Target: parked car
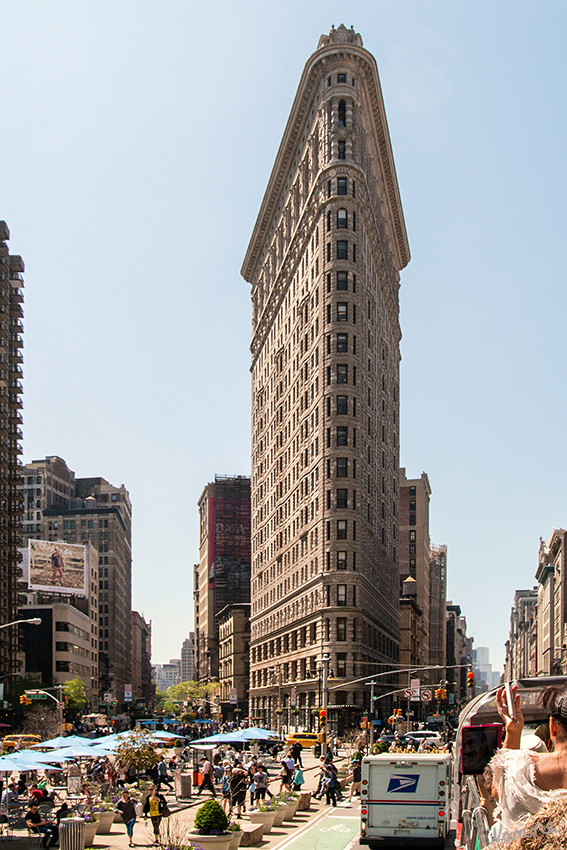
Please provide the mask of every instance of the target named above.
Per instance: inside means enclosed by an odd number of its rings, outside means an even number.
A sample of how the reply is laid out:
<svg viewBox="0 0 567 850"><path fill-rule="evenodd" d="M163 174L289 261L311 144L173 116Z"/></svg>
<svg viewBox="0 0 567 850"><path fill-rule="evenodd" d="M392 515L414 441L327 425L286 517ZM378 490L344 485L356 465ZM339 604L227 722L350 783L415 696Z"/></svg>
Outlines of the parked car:
<svg viewBox="0 0 567 850"><path fill-rule="evenodd" d="M300 743L303 748L311 748L323 741L323 733L316 733L298 732L296 733L292 733L287 736L285 740L285 745L289 747L296 743Z"/></svg>
<svg viewBox="0 0 567 850"><path fill-rule="evenodd" d="M7 752L27 748L33 745L41 743L42 740L40 736L31 734L24 734L20 735L8 735L4 737L3 742L4 752Z"/></svg>

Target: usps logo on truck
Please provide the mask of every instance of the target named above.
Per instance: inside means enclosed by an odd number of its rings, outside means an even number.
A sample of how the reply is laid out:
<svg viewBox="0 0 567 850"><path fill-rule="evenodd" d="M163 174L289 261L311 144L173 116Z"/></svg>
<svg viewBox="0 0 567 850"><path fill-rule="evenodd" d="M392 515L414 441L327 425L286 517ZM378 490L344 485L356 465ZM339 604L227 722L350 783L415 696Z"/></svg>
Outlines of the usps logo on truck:
<svg viewBox="0 0 567 850"><path fill-rule="evenodd" d="M387 790L387 793L414 793L416 792L420 774L409 774L397 775L393 774L390 778Z"/></svg>

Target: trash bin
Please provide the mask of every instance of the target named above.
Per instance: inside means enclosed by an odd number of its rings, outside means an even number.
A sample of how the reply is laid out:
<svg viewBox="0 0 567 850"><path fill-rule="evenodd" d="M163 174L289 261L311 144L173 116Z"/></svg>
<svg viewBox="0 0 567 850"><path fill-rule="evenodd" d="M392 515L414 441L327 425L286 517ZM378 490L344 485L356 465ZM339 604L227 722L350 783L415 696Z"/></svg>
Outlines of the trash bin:
<svg viewBox="0 0 567 850"><path fill-rule="evenodd" d="M180 797L183 799L187 799L191 798L192 786L192 777L191 773L181 773L180 777L181 783L181 790Z"/></svg>
<svg viewBox="0 0 567 850"><path fill-rule="evenodd" d="M84 850L85 846L85 821L81 818L68 818L60 820L59 827L59 838L60 850Z"/></svg>
<svg viewBox="0 0 567 850"><path fill-rule="evenodd" d="M320 757L321 755L321 745L322 744L318 743L314 745L314 756L316 757Z"/></svg>

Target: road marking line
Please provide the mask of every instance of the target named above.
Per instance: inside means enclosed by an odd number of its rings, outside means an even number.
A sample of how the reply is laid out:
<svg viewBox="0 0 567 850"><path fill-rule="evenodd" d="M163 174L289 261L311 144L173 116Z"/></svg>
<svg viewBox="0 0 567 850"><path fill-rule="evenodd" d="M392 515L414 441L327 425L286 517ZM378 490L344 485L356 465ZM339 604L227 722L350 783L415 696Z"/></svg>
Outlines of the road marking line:
<svg viewBox="0 0 567 850"><path fill-rule="evenodd" d="M325 817L328 816L326 811L324 810L317 814L313 820L309 820L307 823L281 843L276 845L279 850L283 850L295 841L300 836L306 832Z"/></svg>

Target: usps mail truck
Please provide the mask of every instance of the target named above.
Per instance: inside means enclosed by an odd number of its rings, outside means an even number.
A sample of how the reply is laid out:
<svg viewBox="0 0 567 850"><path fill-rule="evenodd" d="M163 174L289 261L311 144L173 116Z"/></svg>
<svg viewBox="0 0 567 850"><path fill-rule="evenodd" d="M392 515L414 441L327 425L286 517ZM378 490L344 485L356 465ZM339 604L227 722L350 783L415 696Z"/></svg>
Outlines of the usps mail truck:
<svg viewBox="0 0 567 850"><path fill-rule="evenodd" d="M378 755L365 757L362 762L361 791L361 832L360 843L377 847L381 846L442 847L450 845L451 773L451 756L447 753L385 753Z"/></svg>

